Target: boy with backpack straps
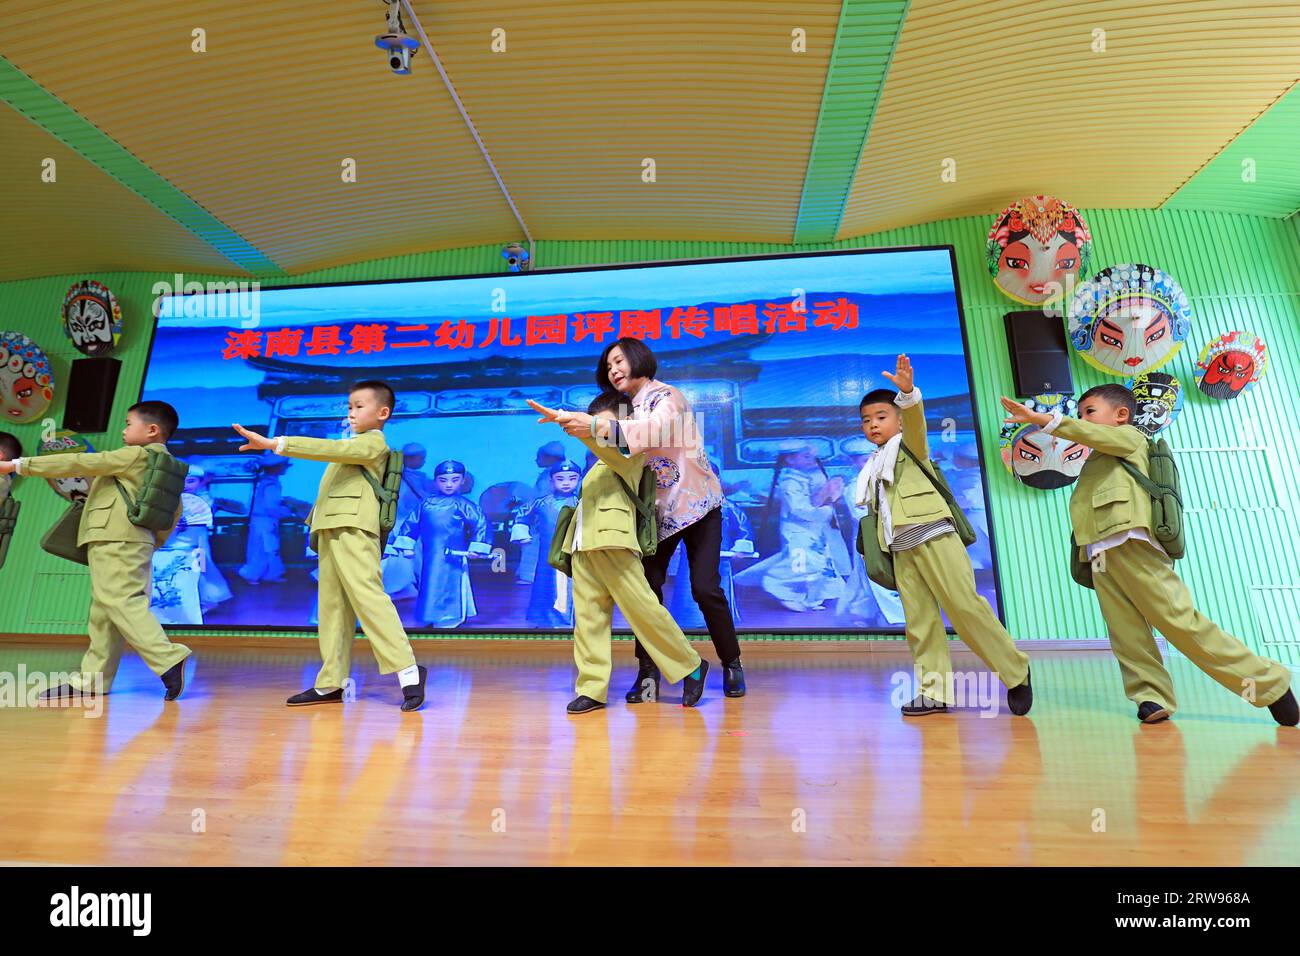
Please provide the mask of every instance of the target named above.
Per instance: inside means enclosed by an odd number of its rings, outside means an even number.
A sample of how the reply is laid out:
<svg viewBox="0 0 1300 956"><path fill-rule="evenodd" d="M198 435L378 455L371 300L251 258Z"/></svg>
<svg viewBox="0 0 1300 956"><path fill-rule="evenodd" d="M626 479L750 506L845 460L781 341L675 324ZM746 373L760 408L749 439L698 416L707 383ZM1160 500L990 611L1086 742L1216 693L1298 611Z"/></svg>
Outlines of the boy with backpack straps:
<svg viewBox="0 0 1300 956"><path fill-rule="evenodd" d="M76 545L85 547L91 582L91 601L87 624L90 643L81 663L81 674L72 674L70 683L52 687L41 695L44 700L95 693L99 688L89 685L94 675L102 675L102 690L108 692L116 673L124 645L129 643L164 684L166 701L178 698L184 690L184 661L193 653L187 646L171 642L150 609L153 552L168 539L181 516L180 496L187 467L170 456L165 444L179 424L176 409L163 401L144 401L127 410L122 449L103 453L57 454L0 462L0 472L50 478L84 475L93 477L78 529Z"/></svg>
<svg viewBox="0 0 1300 956"><path fill-rule="evenodd" d="M864 436L878 448L858 476L857 504L873 513L875 533L866 541L860 526L859 545L870 576L883 586L895 584L904 610L906 638L915 663L917 695L899 709L905 718L944 713L959 701L941 609L947 613L955 631L1006 687L1008 711L1024 717L1034 704L1029 657L1019 649L987 601L978 591L967 547L975 540L974 531L930 457L923 402L908 355L899 354L894 373L882 373L898 390L879 389L866 393L858 408Z"/></svg>
<svg viewBox="0 0 1300 956"><path fill-rule="evenodd" d="M1277 723L1291 727L1300 722L1300 708L1290 688L1291 673L1282 663L1253 654L1239 638L1225 632L1195 609L1187 587L1173 570L1173 560L1183 553L1180 502L1171 460L1152 469L1153 448L1165 456L1168 447L1151 441L1131 423L1137 408L1131 391L1120 384L1105 384L1087 390L1078 403L1080 419L1033 411L1005 396L1000 400L1012 419L1032 424L1093 449L1071 494L1070 509L1072 528L1072 573L1078 583L1094 587L1129 699L1138 704L1137 719L1149 724L1169 718L1177 707L1173 687L1153 637L1153 627L1208 676L1256 707L1267 706Z"/></svg>
<svg viewBox="0 0 1300 956"><path fill-rule="evenodd" d="M348 398L348 422L355 437L337 440L298 436L264 437L237 424L232 427L246 440L240 451L271 451L286 457L329 463L320 481L317 499L309 517L310 545L320 558L318 589L318 637L323 663L313 686L285 701L290 707L343 702L343 683L348 679L356 622L360 620L382 674L397 673L403 696L401 711L415 711L424 703L427 668L417 664L407 634L389 595L382 590L381 535L392 529L396 506L395 481L400 481L400 457L393 459L383 431L396 402L392 388L384 382L369 380L352 385ZM391 464L397 465L396 480L388 474Z"/></svg>
<svg viewBox="0 0 1300 956"><path fill-rule="evenodd" d="M616 604L664 677L671 683L683 682L682 706L697 707L702 695L708 668L648 584L641 560L643 555L654 554L658 546L657 518L654 509L654 472L645 467L645 453L629 456L592 435L579 438L599 458L582 480L577 506L561 508L550 550L550 564L573 578L574 655L578 673L574 698L566 708L570 715L589 713L606 707L611 666L612 610ZM587 408L592 421L615 419L622 396L608 390L599 394ZM556 411L528 399L528 404L543 417L539 421L568 425L573 413Z"/></svg>

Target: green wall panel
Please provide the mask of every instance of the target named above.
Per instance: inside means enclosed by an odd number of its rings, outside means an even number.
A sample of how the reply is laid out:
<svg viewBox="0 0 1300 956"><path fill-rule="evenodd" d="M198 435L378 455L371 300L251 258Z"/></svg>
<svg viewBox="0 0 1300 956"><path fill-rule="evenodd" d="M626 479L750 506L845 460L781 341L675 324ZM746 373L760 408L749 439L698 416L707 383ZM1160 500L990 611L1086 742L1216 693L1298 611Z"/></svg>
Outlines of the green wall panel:
<svg viewBox="0 0 1300 956"><path fill-rule="evenodd" d="M1184 381L1188 404L1169 437L1179 453L1186 483L1196 493L1188 519L1193 535L1188 558L1179 565L1204 610L1263 651L1292 664L1297 644L1293 621L1300 619L1300 451L1300 431L1293 416L1300 391L1300 225L1292 221L1182 210L1088 210L1099 268L1121 261L1145 261L1170 271L1187 289L1194 311L1193 336L1169 368ZM997 460L998 395L1011 388L1002 313L1019 307L997 292L985 270L983 244L989 226L985 218L965 218L905 228L853 240L796 247L746 243L600 241L536 243L533 251L539 268L842 248L934 244L955 245L992 501L991 511L1010 630L1018 639L1095 639L1105 637L1092 595L1070 584L1064 563L1068 490L1042 493L1014 482ZM22 521L6 567L0 571L0 633L62 633L83 631L88 583L76 569L38 551L36 543L61 506L45 486L24 480L15 492L24 502ZM1235 402L1214 403L1193 389L1193 369L1199 347L1220 332L1240 327L1264 334L1272 352L1269 371L1257 389ZM49 349L62 388L74 353L59 329L58 308L64 291L76 275L0 284L0 325L27 333ZM482 273L501 270L497 245L359 264L286 279L283 284ZM119 356L125 362L114 413L118 420L138 392L148 340L146 324L154 275L101 275L122 301L128 325ZM1080 389L1105 379L1082 362L1072 362ZM13 428L30 448L38 436L37 426ZM117 447L117 427L107 436L90 436L101 447ZM61 396L52 408L52 417L62 418Z"/></svg>

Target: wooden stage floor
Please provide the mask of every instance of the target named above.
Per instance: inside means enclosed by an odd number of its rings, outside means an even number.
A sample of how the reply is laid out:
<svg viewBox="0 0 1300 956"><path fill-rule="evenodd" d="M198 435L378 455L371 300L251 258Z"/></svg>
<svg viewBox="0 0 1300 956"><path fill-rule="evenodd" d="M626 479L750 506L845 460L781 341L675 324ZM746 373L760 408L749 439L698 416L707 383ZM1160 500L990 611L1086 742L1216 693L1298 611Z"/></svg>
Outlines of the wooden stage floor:
<svg viewBox="0 0 1300 956"><path fill-rule="evenodd" d="M1030 718L983 717L975 710L906 722L890 704L891 676L911 666L904 649L874 650L865 643L756 643L745 647L750 696L726 701L711 673L703 707L685 711L674 687L658 705L623 705L632 647L620 641L610 708L574 719L565 713L574 676L567 642L418 641L417 654L430 669L429 699L422 712L401 714L395 678L380 678L364 643L353 656L359 699L342 707L286 708L282 699L310 684L316 662L314 642L240 647L195 640L197 673L179 702L164 704L160 682L130 653L99 718L71 708L0 708L0 862L138 865L610 864L1131 865L1294 865L1300 849L1300 729L1284 729L1214 684L1179 656L1170 661L1182 708L1172 722L1142 727L1121 691L1117 668L1107 651L1031 651L1037 700ZM73 669L81 644L0 642L0 672Z"/></svg>

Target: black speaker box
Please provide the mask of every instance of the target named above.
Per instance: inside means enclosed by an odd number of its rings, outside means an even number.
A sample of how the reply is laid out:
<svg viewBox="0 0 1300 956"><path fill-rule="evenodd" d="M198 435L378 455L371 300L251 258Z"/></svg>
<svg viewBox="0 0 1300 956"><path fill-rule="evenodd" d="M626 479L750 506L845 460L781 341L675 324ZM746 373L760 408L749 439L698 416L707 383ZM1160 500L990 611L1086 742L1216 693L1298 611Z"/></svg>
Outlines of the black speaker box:
<svg viewBox="0 0 1300 956"><path fill-rule="evenodd" d="M1037 311L1008 312L1005 316L1006 329L1015 393L1019 397L1031 397L1039 394L1057 392L1072 394L1074 387L1068 359L1068 351L1063 320Z"/></svg>
<svg viewBox="0 0 1300 956"><path fill-rule="evenodd" d="M110 357L91 357L72 361L62 427L78 432L99 433L107 430L121 365L120 360Z"/></svg>

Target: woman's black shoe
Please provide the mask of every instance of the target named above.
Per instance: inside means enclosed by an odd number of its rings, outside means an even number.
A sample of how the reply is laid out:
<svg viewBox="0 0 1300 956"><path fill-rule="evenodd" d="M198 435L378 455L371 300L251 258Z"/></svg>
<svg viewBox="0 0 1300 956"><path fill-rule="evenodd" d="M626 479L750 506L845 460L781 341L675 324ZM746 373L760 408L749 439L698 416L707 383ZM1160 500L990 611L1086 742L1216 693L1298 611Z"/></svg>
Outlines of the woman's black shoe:
<svg viewBox="0 0 1300 956"><path fill-rule="evenodd" d="M1168 719L1171 715L1167 710L1155 702L1149 701L1139 703L1137 714L1139 720L1144 723L1153 723L1162 721Z"/></svg>
<svg viewBox="0 0 1300 956"><path fill-rule="evenodd" d="M1270 712L1278 724L1284 726L1295 726L1300 723L1300 706L1292 692L1289 688L1283 697L1272 704L1268 705Z"/></svg>
<svg viewBox="0 0 1300 956"><path fill-rule="evenodd" d="M422 665L417 665L418 675L418 680L416 684L402 687L403 699L400 709L404 712L416 711L423 704L425 697L425 690L427 675L427 668Z"/></svg>
<svg viewBox="0 0 1300 956"><path fill-rule="evenodd" d="M580 695L570 702L567 706L567 712L570 714L582 714L605 708L605 703L597 701L584 695Z"/></svg>
<svg viewBox="0 0 1300 956"><path fill-rule="evenodd" d="M683 679L683 690L682 707L695 707L699 702L702 696L709 667L709 662L702 660L699 669L701 676L697 679L688 676Z"/></svg>
<svg viewBox="0 0 1300 956"><path fill-rule="evenodd" d="M738 658L732 662L723 664L724 671L723 680L724 696L732 698L738 698L746 695L746 687L742 661Z"/></svg>
<svg viewBox="0 0 1300 956"><path fill-rule="evenodd" d="M660 671L652 661L641 662L633 687L627 693L625 699L627 703L632 704L644 702L656 702L659 695Z"/></svg>

